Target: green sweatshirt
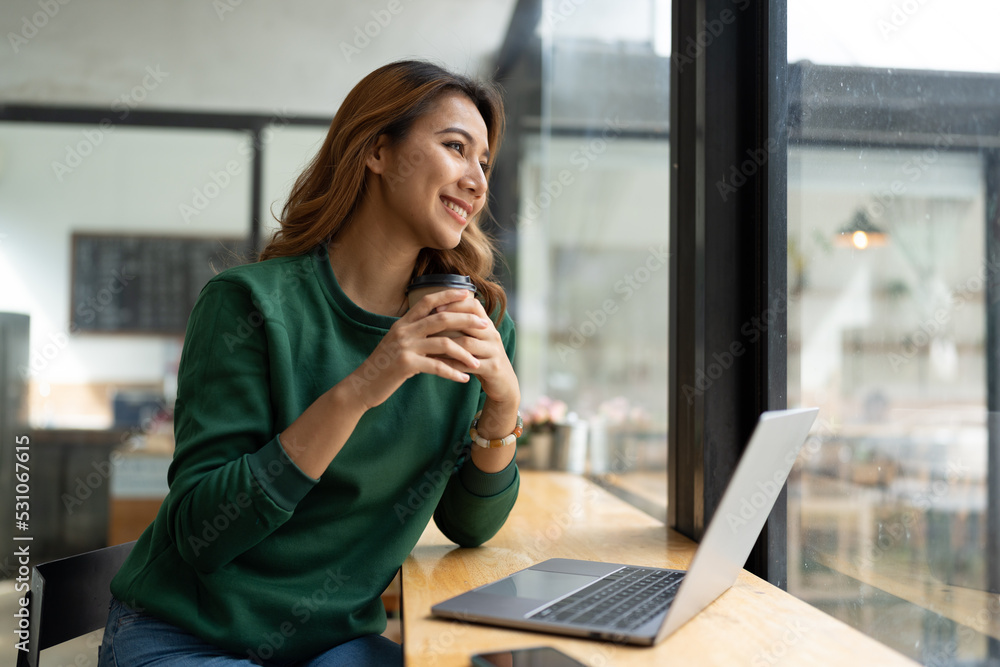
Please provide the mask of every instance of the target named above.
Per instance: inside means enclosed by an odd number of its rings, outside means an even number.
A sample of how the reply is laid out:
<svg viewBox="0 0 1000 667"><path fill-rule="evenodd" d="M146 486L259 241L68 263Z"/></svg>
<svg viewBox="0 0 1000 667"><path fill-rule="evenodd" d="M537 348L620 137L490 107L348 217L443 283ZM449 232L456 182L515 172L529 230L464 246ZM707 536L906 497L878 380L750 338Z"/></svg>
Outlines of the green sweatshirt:
<svg viewBox="0 0 1000 667"><path fill-rule="evenodd" d="M168 475L170 490L154 522L147 528L110 587L117 598L228 650L257 658L304 659L363 634L384 632L386 620L380 596L432 517L445 535L461 546L478 546L494 535L503 524L518 495L518 475L514 463L499 473L483 474L468 457L469 426L486 397L475 377L465 384L422 373L408 380L383 404L368 411L319 481L308 477L284 453L278 435L324 392L351 373L368 357L396 319L364 311L347 298L336 282L324 246L307 255L270 260L224 270L205 286L191 314L180 365L175 413L176 450ZM514 355L514 325L506 314L499 328L508 356Z"/></svg>

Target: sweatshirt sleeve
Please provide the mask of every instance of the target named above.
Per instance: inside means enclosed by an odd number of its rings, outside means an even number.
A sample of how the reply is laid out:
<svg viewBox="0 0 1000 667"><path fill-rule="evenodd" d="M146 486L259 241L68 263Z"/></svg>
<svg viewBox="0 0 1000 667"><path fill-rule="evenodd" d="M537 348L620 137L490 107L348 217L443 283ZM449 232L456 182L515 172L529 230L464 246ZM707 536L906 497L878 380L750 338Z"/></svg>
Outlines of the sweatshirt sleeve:
<svg viewBox="0 0 1000 667"><path fill-rule="evenodd" d="M168 476L170 491L166 500L169 533L183 558L200 571L213 572L261 541L288 520L300 499L318 482L304 474L286 454L276 433L270 398L266 324L245 287L223 280L213 280L203 289L190 317L179 370L175 418L176 448Z"/></svg>
<svg viewBox="0 0 1000 667"><path fill-rule="evenodd" d="M511 461L505 469L495 473L486 473L477 468L468 454L469 442L466 447L466 452L448 482L434 514L434 521L445 536L460 546L467 547L479 546L494 536L504 524L517 498L519 486L519 476L515 460ZM515 334L512 320L505 314L500 330L508 358L513 362L515 345ZM478 409L482 409L485 399L485 393L481 392Z"/></svg>

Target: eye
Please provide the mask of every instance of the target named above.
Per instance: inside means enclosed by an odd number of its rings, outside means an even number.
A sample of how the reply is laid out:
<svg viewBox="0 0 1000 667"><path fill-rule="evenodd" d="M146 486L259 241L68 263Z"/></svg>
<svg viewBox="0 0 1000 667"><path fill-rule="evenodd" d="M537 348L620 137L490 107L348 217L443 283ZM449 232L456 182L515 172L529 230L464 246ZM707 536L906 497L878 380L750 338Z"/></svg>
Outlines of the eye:
<svg viewBox="0 0 1000 667"><path fill-rule="evenodd" d="M481 161L480 165L484 175L489 175L490 167L491 165L487 163Z"/></svg>
<svg viewBox="0 0 1000 667"><path fill-rule="evenodd" d="M460 154L464 154L464 144L460 142L456 141L451 141L453 142L448 142L443 145L448 147L453 148Z"/></svg>

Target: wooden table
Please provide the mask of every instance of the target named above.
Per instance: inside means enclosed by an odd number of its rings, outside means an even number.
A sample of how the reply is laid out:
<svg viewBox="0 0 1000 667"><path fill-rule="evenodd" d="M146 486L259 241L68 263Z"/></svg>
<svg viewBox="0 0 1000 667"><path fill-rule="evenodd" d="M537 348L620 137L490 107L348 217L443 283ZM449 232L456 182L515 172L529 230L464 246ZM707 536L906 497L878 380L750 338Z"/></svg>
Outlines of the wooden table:
<svg viewBox="0 0 1000 667"><path fill-rule="evenodd" d="M798 667L865 664L886 667L918 664L744 570L734 587L667 639L655 647L636 647L431 618L431 605L551 557L562 557L686 569L696 548L696 544L581 477L566 473L523 471L519 499L503 529L484 546L472 549L457 548L431 523L402 567L403 630L406 667L468 667L472 653L544 645L553 646L591 667L643 665L794 665Z"/></svg>

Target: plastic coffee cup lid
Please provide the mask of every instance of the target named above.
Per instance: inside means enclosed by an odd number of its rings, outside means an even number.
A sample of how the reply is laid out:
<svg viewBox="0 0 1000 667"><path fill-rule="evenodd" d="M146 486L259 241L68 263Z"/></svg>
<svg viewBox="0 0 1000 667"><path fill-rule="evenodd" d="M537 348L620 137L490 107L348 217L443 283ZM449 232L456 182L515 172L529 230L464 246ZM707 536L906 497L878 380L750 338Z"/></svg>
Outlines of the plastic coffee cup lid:
<svg viewBox="0 0 1000 667"><path fill-rule="evenodd" d="M416 277L407 288L407 292L428 287L437 287L465 289L475 292L476 288L470 277L468 276L456 274L428 274Z"/></svg>

